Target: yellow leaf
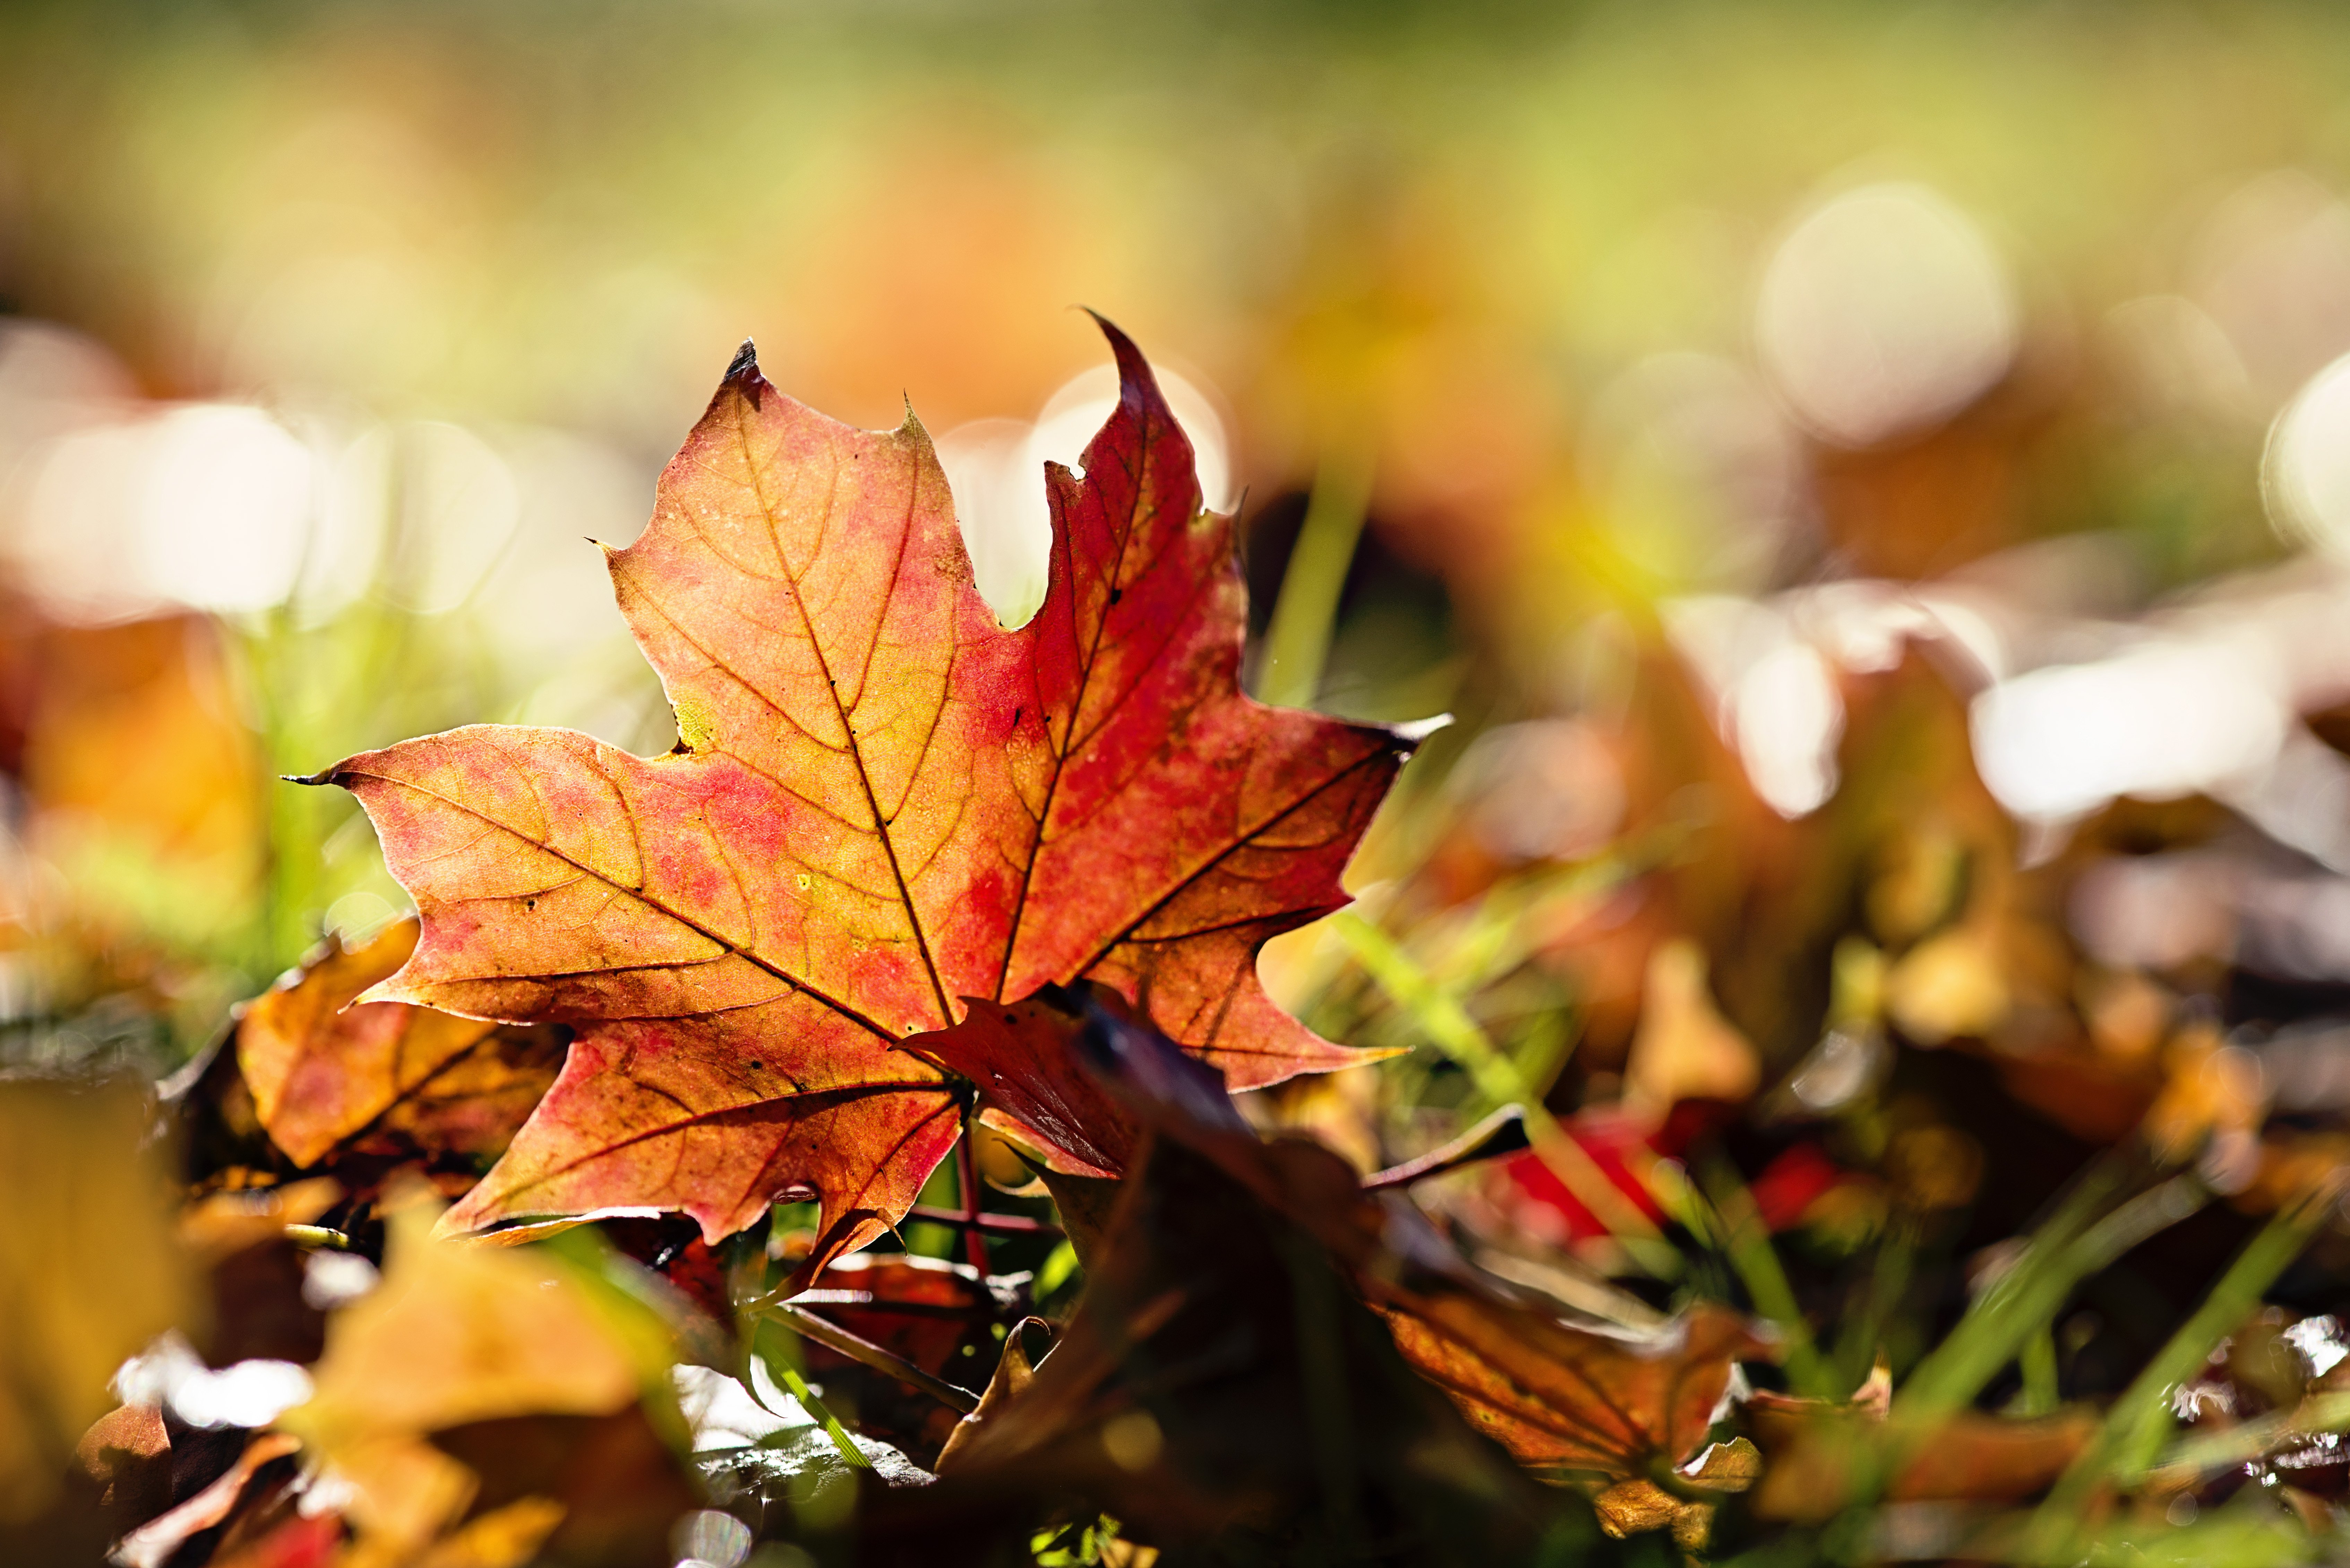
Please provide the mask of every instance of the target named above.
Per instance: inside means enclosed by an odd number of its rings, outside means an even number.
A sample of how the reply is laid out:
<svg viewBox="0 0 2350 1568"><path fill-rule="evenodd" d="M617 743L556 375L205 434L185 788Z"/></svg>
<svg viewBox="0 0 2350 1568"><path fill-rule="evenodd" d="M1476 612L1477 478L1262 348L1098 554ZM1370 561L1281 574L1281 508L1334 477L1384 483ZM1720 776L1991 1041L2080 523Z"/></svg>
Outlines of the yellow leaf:
<svg viewBox="0 0 2350 1568"><path fill-rule="evenodd" d="M0 1086L0 1524L30 1518L47 1504L81 1434L115 1403L107 1387L115 1369L168 1327L191 1327L196 1301L188 1258L172 1231L163 1170L152 1146L144 1144L151 1109L144 1089L121 1081L95 1086L21 1080Z"/></svg>
<svg viewBox="0 0 2350 1568"><path fill-rule="evenodd" d="M476 1487L473 1472L424 1440L428 1433L468 1423L528 1414L607 1415L635 1401L640 1386L637 1359L578 1280L534 1249L485 1248L432 1237L437 1205L411 1199L390 1214L383 1283L333 1320L310 1401L288 1413L280 1424L306 1439L354 1486L351 1518L370 1537L410 1551L420 1548L461 1513Z"/></svg>
<svg viewBox="0 0 2350 1568"><path fill-rule="evenodd" d="M1648 961L1641 1022L1630 1050L1626 1075L1626 1100L1642 1113L1661 1119L1678 1101L1700 1098L1739 1102L1750 1097L1759 1085L1760 1068L1753 1046L1720 1012L1708 988L1706 959L1695 942L1676 938L1659 946Z"/></svg>

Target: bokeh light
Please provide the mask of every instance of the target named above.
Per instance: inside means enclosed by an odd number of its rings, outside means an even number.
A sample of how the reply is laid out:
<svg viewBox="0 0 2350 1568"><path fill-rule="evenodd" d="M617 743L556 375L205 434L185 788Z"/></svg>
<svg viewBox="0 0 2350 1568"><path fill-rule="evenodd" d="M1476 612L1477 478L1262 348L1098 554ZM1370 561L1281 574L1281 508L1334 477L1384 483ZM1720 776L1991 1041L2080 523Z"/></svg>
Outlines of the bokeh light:
<svg viewBox="0 0 2350 1568"><path fill-rule="evenodd" d="M1867 446L1943 420L1981 395L2004 374L2019 346L2019 306L2006 266L1978 224L1947 199L1922 184L1870 185L1836 195L1798 221L1772 256L1761 283L1754 335L1761 358L1794 413L1822 439L1844 446Z"/></svg>
<svg viewBox="0 0 2350 1568"><path fill-rule="evenodd" d="M2295 397L2276 421L2264 460L2263 479L2271 514L2281 532L2293 542L2350 559L2350 357L2343 358L2320 371Z"/></svg>

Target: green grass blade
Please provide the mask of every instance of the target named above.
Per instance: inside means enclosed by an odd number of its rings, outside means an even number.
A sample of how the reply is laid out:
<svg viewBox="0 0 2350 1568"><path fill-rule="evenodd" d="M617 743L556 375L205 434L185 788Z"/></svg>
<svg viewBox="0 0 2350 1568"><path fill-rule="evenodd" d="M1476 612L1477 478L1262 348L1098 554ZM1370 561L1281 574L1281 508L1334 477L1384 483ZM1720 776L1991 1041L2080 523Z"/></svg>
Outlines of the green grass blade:
<svg viewBox="0 0 2350 1568"><path fill-rule="evenodd" d="M1533 1094L1514 1065L1451 993L1444 990L1388 933L1349 911L1332 916L1332 927L1382 991L1414 1020L1431 1044L1465 1070L1481 1096L1496 1106L1516 1105L1522 1108L1535 1155L1635 1257L1653 1272L1677 1270L1678 1255L1661 1242L1659 1228L1616 1186Z"/></svg>
<svg viewBox="0 0 2350 1568"><path fill-rule="evenodd" d="M2173 1421L2168 1401L2170 1388L2192 1377L2219 1342L2251 1314L2278 1276L2296 1259L2334 1209L2336 1192L2328 1189L2283 1209L2249 1242L2205 1299L2112 1407L2095 1438L2070 1467L2035 1516L2032 1534L2044 1547L2062 1552L2090 1493L2108 1477L2129 1481L2143 1477Z"/></svg>
<svg viewBox="0 0 2350 1568"><path fill-rule="evenodd" d="M1367 514L1371 487L1372 466L1368 452L1349 448L1326 455L1317 472L1305 515L1291 554L1266 635L1257 698L1272 706L1310 708L1319 691L1341 595Z"/></svg>

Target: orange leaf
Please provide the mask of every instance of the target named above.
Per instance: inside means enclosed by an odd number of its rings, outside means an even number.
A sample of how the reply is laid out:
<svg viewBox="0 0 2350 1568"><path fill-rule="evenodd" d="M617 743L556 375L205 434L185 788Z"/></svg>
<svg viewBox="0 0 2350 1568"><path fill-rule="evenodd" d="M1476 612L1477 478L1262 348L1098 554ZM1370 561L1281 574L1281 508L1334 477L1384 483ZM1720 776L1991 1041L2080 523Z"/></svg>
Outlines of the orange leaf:
<svg viewBox="0 0 2350 1568"><path fill-rule="evenodd" d="M1357 1061L1275 1009L1256 983L1256 947L1344 902L1337 877L1405 750L1389 732L1255 705L1237 690L1243 607L1228 518L1201 511L1191 450L1133 345L1105 325L1122 375L1121 403L1086 452L1084 477L1047 469L1055 541L1046 601L1028 626L1004 630L979 597L930 438L915 421L879 434L842 427L773 390L745 349L661 483L654 518L637 544L608 554L619 603L676 707L681 741L670 755L642 760L570 732L476 726L350 758L317 776L357 793L425 922L417 954L376 994L480 1018L572 1023L581 1029L560 1078L505 1157L447 1221L473 1229L515 1217L640 1206L684 1209L713 1241L750 1222L781 1192L806 1186L822 1199L822 1232L806 1274L900 1218L959 1132L958 1089L899 1042L961 1021L960 996L1008 1001L1084 978L1111 985L1240 1088Z"/></svg>
<svg viewBox="0 0 2350 1568"><path fill-rule="evenodd" d="M1305 1228L1347 1272L1365 1303L1383 1320L1405 1362L1450 1397L1469 1423L1528 1466L1599 1473L1618 1480L1643 1475L1657 1462L1677 1466L1698 1452L1742 1359L1773 1359L1779 1348L1741 1314L1701 1303L1652 1333L1574 1326L1510 1297L1500 1286L1477 1275L1430 1232L1400 1250L1395 1240L1419 1230L1362 1189L1356 1173L1325 1147L1296 1137L1263 1143L1156 1033L1096 995L1052 992L1001 1019L978 1014L936 1045L968 1064L998 1106L1017 1106L1045 1081L1073 1074L1091 1079L1093 1094L1118 1106L1128 1151L1151 1149L1151 1130L1190 1146L1259 1200Z"/></svg>
<svg viewBox="0 0 2350 1568"><path fill-rule="evenodd" d="M1626 1476L1637 1475L1653 1459L1677 1465L1698 1451L1740 1359L1771 1359L1776 1349L1736 1313L1703 1303L1657 1333L1618 1334L1572 1326L1471 1291L1437 1289L1375 1300L1407 1361L1449 1394L1475 1428L1498 1441L1523 1464Z"/></svg>
<svg viewBox="0 0 2350 1568"><path fill-rule="evenodd" d="M345 949L337 937L271 991L245 1004L236 1029L237 1063L253 1095L256 1114L273 1141L300 1167L313 1166L338 1144L368 1126L491 1033L495 1025L394 1002L353 1002L367 988L390 976L406 962L417 944L418 923L412 919L394 921L358 949Z"/></svg>

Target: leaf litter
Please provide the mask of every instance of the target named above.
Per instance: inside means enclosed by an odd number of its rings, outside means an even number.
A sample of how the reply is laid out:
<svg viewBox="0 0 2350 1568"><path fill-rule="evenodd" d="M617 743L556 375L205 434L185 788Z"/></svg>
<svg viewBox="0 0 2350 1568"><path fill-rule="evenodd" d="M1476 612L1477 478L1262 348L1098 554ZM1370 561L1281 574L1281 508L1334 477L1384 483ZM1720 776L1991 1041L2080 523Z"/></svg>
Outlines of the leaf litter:
<svg viewBox="0 0 2350 1568"><path fill-rule="evenodd" d="M1482 926L1458 895L1494 868L1444 848L1365 909L1307 1025L1260 987L1258 948L1346 902L1337 879L1410 746L1388 731L1253 703L1239 687L1243 607L1230 519L1201 511L1189 450L1132 344L1108 327L1123 395L1078 472L1052 469L1053 576L1038 615L1005 629L978 598L925 431L856 432L789 400L741 357L665 477L647 535L608 556L620 603L676 708L678 747L639 759L567 732L478 726L351 757L316 776L357 793L421 916L319 950L172 1084L0 1082L12 1173L0 1531L51 1561L239 1564L1484 1562L1981 1558L2067 1562L2155 1549L2215 1562L2301 1561L2334 1532L2350 1480L2339 1324L2272 1299L2305 1248L2332 1245L2339 1135L2274 1119L2272 1085L2229 1040L2145 974L2066 974L2045 914L2054 872L2020 872L1936 681L1908 660L1854 699L1846 790L1808 852L1858 888L1856 933L1820 905L1738 950L1705 928L1774 877L1770 857L1657 849L1490 882ZM1937 1339L1899 1341L2001 1168L1905 1081L1964 1062L2101 1156L1970 1257L1970 1298L1924 1309ZM1449 1122L1374 1176L1281 1123L1315 1100L1289 1081L1434 1044L1469 1082ZM2100 1386L2066 1305L2174 1233L2213 1260L2199 1307ZM204 1376L298 1366L308 1397L247 1427L131 1380L108 1412L106 1376L168 1330ZM1595 995L1577 1062L1518 1044L1483 992L1551 962ZM1834 961L1815 1044L1754 999L1804 949ZM1605 914L1623 888L1677 883L1676 920ZM1660 702L1642 745L1704 758L1708 742ZM942 1162L982 1123L997 1200ZM886 1250L942 1224L967 1262ZM1560 1085L1617 1090L1579 1112Z"/></svg>

